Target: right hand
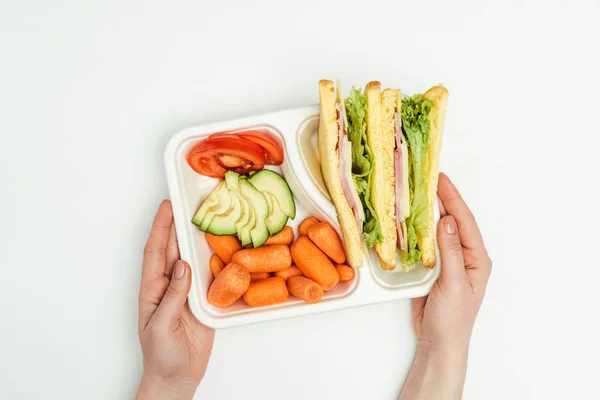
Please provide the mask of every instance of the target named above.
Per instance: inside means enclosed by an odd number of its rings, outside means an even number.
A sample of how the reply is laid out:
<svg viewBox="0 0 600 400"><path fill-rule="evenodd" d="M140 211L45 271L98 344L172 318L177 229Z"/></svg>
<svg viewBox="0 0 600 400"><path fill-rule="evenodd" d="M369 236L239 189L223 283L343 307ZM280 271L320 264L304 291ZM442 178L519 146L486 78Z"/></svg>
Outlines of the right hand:
<svg viewBox="0 0 600 400"><path fill-rule="evenodd" d="M433 354L463 359L466 369L466 359L473 326L484 296L492 265L474 217L458 191L447 176L442 173L439 177L438 192L442 217L439 223L437 235L441 259L441 267L440 276L433 286L428 296L414 299L412 303L414 329L418 340L418 352L427 352Z"/></svg>

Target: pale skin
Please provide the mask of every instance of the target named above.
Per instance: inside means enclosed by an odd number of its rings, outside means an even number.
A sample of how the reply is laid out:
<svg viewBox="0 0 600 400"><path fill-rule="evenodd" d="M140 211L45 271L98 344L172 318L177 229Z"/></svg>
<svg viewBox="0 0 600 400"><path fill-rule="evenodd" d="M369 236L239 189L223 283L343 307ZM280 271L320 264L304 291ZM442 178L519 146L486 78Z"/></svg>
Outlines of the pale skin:
<svg viewBox="0 0 600 400"><path fill-rule="evenodd" d="M473 215L452 183L445 174L440 174L438 192L442 214L438 229L438 242L441 258L441 272L429 295L412 301L413 321L417 342L417 352L410 372L400 396L400 400L453 400L461 398L465 379L470 338L474 323L482 302L492 265ZM191 282L191 268L179 256L170 202L165 200L160 205L145 249L139 299L139 335L144 357L144 370L137 396L140 400L192 399L195 391L204 376L212 348L214 331L198 322L193 316L187 304L187 297Z"/></svg>
<svg viewBox="0 0 600 400"><path fill-rule="evenodd" d="M164 199L158 210L144 252L139 299L139 336L144 358L144 370L136 399L144 400L192 399L196 389L204 375L213 345L214 331L198 322L192 314L186 302L191 283L191 270L188 264L180 260L179 251L173 221L172 209L169 201Z"/></svg>

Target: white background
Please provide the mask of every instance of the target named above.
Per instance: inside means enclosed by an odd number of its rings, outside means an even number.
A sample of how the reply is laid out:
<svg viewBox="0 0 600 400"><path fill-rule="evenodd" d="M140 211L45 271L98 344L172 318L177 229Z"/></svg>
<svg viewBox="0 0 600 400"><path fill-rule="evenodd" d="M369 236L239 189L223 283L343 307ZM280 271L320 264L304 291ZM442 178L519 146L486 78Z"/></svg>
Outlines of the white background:
<svg viewBox="0 0 600 400"><path fill-rule="evenodd" d="M598 222L597 199L599 152L600 4L596 1L388 1L332 2L234 1L0 1L0 399L132 399L141 373L141 357L136 330L137 296L142 248L157 204L168 194L161 160L164 147L171 134L183 127L316 103L319 78L341 78L347 88L375 79L410 93L424 90L440 80L451 90L441 168L455 181L474 210L495 264L489 289L473 335L464 399L519 399L600 398L597 373L600 369ZM391 303L216 332L215 349L197 399L394 399L398 396L415 350L407 300Z"/></svg>

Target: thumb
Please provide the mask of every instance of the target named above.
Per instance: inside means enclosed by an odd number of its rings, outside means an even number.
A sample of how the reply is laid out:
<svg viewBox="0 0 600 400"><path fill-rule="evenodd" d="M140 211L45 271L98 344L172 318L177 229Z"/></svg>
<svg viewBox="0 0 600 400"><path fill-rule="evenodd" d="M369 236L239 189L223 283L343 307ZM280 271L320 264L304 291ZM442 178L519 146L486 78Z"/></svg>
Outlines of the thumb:
<svg viewBox="0 0 600 400"><path fill-rule="evenodd" d="M464 262L462 245L458 231L456 222L453 216L449 215L441 219L439 223L437 232L439 248L441 259L440 283L456 283L467 278Z"/></svg>
<svg viewBox="0 0 600 400"><path fill-rule="evenodd" d="M170 282L156 312L155 317L158 322L172 325L176 323L180 317L187 299L191 284L191 273L189 265L182 260L178 260L175 264Z"/></svg>

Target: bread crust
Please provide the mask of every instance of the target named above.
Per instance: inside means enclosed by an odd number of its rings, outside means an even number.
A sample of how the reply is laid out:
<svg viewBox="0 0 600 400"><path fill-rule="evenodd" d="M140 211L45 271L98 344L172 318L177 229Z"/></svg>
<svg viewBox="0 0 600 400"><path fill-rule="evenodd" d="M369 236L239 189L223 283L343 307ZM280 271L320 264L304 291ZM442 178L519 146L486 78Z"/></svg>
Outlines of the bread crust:
<svg viewBox="0 0 600 400"><path fill-rule="evenodd" d="M374 155L374 162L371 183L371 190L370 199L380 226L383 241L374 245L380 264L384 270L394 270L396 266L397 233L395 222L395 177L394 164L395 132L393 119L396 105L397 92L388 89L382 93L380 83L375 81L367 83L365 90L367 105L367 142Z"/></svg>
<svg viewBox="0 0 600 400"><path fill-rule="evenodd" d="M425 183L427 187L428 203L428 219L427 236L418 238L418 243L422 256L422 261L425 267L430 269L435 267L436 262L434 220L434 204L436 200L439 171L440 155L445 118L449 93L442 84L434 86L424 93L424 97L432 101L433 105L429 116L430 128L429 145L424 159L423 168Z"/></svg>
<svg viewBox="0 0 600 400"><path fill-rule="evenodd" d="M340 159L338 145L338 128L335 92L333 82L329 80L321 80L319 84L320 106L319 134L318 142L321 170L325 184L335 208L340 226L348 264L353 267L362 267L363 256L359 231L354 214L348 203L342 188L340 174Z"/></svg>

